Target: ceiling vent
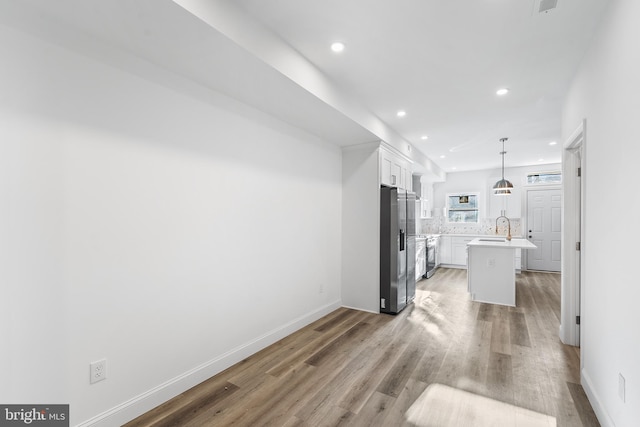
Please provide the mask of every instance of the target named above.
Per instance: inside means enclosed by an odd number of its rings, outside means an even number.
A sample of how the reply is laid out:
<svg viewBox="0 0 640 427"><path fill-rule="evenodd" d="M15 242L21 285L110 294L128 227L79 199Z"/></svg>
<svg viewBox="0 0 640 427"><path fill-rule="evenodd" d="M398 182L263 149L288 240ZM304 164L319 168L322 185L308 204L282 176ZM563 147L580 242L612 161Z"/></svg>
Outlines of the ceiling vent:
<svg viewBox="0 0 640 427"><path fill-rule="evenodd" d="M538 13L547 13L557 7L558 0L540 0L539 3Z"/></svg>

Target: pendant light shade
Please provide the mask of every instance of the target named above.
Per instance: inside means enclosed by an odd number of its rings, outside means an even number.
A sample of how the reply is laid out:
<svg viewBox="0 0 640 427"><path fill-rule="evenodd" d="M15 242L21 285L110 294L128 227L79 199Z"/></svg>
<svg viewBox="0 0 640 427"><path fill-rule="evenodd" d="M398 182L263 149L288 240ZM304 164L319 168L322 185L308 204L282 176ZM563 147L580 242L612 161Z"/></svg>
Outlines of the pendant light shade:
<svg viewBox="0 0 640 427"><path fill-rule="evenodd" d="M494 195L510 195L513 188L513 184L509 181L504 178L504 156L506 152L504 148L504 144L509 138L501 138L500 140L502 143L502 150L500 153L502 157L502 179L497 182L493 187Z"/></svg>

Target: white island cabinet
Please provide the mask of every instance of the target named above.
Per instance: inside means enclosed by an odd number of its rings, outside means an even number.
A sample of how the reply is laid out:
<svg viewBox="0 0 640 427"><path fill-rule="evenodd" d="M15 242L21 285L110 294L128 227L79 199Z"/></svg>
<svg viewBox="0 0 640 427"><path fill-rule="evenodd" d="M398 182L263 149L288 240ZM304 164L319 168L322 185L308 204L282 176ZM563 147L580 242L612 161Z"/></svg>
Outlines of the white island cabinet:
<svg viewBox="0 0 640 427"><path fill-rule="evenodd" d="M525 239L513 239L509 241L503 238L485 237L475 239L468 243L468 287L473 301L512 306L516 306L516 293L515 282L516 258L515 254L516 250L536 249L535 245Z"/></svg>

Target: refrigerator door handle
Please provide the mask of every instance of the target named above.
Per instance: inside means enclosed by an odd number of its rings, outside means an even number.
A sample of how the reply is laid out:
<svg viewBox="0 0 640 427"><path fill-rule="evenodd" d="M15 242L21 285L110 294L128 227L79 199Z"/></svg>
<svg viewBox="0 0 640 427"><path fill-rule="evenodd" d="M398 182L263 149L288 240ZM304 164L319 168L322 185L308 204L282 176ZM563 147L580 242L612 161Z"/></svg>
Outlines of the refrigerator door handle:
<svg viewBox="0 0 640 427"><path fill-rule="evenodd" d="M405 231L402 229L400 229L399 236L400 241L399 242L399 251L401 251L401 252L405 250L405 240L406 242L405 235Z"/></svg>

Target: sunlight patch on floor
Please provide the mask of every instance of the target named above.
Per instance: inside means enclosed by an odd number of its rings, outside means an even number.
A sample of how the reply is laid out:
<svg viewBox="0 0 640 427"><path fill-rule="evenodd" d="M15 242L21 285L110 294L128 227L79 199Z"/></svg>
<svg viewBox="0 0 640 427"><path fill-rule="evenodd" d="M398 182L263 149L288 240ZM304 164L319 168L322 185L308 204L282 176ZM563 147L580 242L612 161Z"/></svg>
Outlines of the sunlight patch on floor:
<svg viewBox="0 0 640 427"><path fill-rule="evenodd" d="M556 427L556 418L550 416L448 386L440 384L431 384L413 404L405 414L407 422L416 427L431 427L470 426L477 427L500 426L527 427Z"/></svg>

